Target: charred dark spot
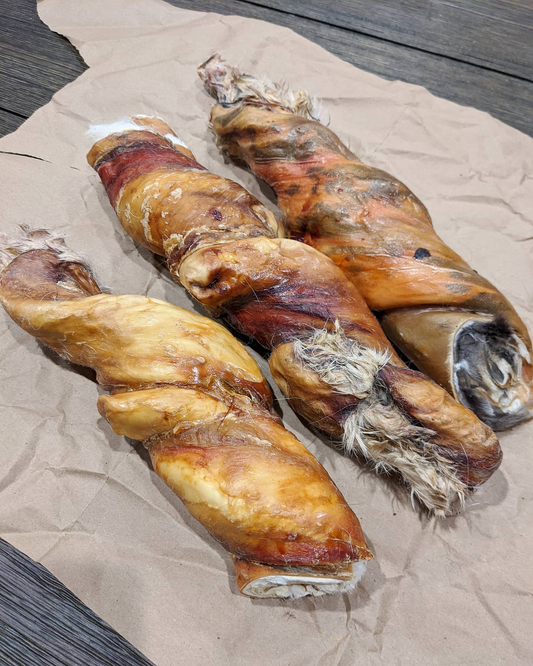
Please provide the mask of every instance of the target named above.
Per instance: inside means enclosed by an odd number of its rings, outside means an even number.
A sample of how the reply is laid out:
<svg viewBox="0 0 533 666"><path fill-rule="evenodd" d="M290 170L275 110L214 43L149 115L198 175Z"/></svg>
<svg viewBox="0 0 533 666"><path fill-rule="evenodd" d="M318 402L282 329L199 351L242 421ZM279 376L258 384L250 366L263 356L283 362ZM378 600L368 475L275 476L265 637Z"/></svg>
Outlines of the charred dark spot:
<svg viewBox="0 0 533 666"><path fill-rule="evenodd" d="M305 228L301 230L298 230L290 231L290 238L293 240L297 240L297 241L305 243L305 239L306 235L305 232Z"/></svg>
<svg viewBox="0 0 533 666"><path fill-rule="evenodd" d="M253 159L258 162L266 162L274 160L291 160L291 152L287 147L287 143L284 141L277 140L279 141L273 141L265 145L258 146L252 142L248 148Z"/></svg>
<svg viewBox="0 0 533 666"><path fill-rule="evenodd" d="M217 273L214 277L209 284L204 287L206 289L210 289L217 285L219 283L220 279L220 275Z"/></svg>
<svg viewBox="0 0 533 666"><path fill-rule="evenodd" d="M463 284L450 282L446 286L447 291L453 294L462 295L467 294L471 287L467 284Z"/></svg>
<svg viewBox="0 0 533 666"><path fill-rule="evenodd" d="M199 282L193 281L192 280L190 284L194 287L200 290L207 290L211 289L217 285L220 281L220 275L218 272L208 284L200 284Z"/></svg>
<svg viewBox="0 0 533 666"><path fill-rule="evenodd" d="M244 126L246 127L235 126L229 131L224 134L224 139L238 144L243 143L248 143L253 144L256 138L257 134L256 128Z"/></svg>
<svg viewBox="0 0 533 666"><path fill-rule="evenodd" d="M240 114L242 110L242 106L237 106L233 111L227 114L217 117L216 122L219 126L224 127L231 122ZM221 108L231 108L235 103L220 103Z"/></svg>
<svg viewBox="0 0 533 666"><path fill-rule="evenodd" d="M209 210L209 214L215 219L218 221L220 221L224 218L223 217L220 211L214 207Z"/></svg>
<svg viewBox="0 0 533 666"><path fill-rule="evenodd" d="M313 185L312 192L313 194L317 194L318 188L318 183L316 183Z"/></svg>
<svg viewBox="0 0 533 666"><path fill-rule="evenodd" d="M423 248L418 248L415 252L413 257L417 260L423 259L431 257L431 254L427 249Z"/></svg>
<svg viewBox="0 0 533 666"><path fill-rule="evenodd" d="M304 214L297 219L296 222L300 228L306 228L313 235L326 224L342 224L346 217L346 210L342 207L331 205L323 201L319 201L313 205L308 209L303 210Z"/></svg>
<svg viewBox="0 0 533 666"><path fill-rule="evenodd" d="M291 127L289 134L295 136L304 134L311 135L307 142L312 141L313 147L313 152L318 147L323 147L330 151L341 155L349 159L356 159L354 154L347 148L331 130L320 123L316 121L302 118L303 117L295 115L285 121L285 125Z"/></svg>
<svg viewBox="0 0 533 666"><path fill-rule="evenodd" d="M293 184L286 189L285 192L288 196L292 196L300 191L300 189L299 185L295 184Z"/></svg>
<svg viewBox="0 0 533 666"><path fill-rule="evenodd" d="M315 153L317 145L314 137L310 137L297 143L297 147L295 150L295 155L300 159L307 159L311 157Z"/></svg>
<svg viewBox="0 0 533 666"><path fill-rule="evenodd" d="M254 160L259 163L263 162L275 161L304 162L310 159L315 153L317 145L317 135L316 131L309 135L308 128L309 122L295 116L297 122L295 126L291 128L283 135L282 129L272 126L268 128L268 141L264 141L259 145L253 143L248 148Z"/></svg>

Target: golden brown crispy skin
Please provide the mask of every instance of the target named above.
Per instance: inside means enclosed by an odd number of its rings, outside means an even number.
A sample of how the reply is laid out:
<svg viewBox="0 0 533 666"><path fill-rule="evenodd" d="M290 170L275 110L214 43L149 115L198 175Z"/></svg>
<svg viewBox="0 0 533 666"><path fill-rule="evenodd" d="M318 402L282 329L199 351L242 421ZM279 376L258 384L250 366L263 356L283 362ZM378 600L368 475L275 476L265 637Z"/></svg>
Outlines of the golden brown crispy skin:
<svg viewBox="0 0 533 666"><path fill-rule="evenodd" d="M136 117L128 121L129 129L106 136L106 126L97 131L103 133L87 157L99 174L122 226L135 240L166 258L172 275L213 314L220 316L273 351L269 364L274 378L297 411L321 431L342 440L346 449L361 452L381 470L398 471L420 499L439 516L451 512L454 503L488 478L499 465L502 453L494 434L468 410L455 403L444 390L426 378L405 368L351 280L325 255L299 242L279 237L280 231L273 214L239 185L206 171L187 150L179 146L172 130L159 119ZM417 393L417 406L410 402L415 383L428 388ZM447 425L452 422L458 430L456 439Z"/></svg>
<svg viewBox="0 0 533 666"><path fill-rule="evenodd" d="M292 238L305 242L324 253L346 272L371 308L383 313L381 322L387 335L420 369L435 379L491 426L498 429L510 427L533 416L532 346L528 331L509 301L436 235L427 209L403 183L384 171L362 163L330 129L314 119L311 101L302 90L291 96L273 84L243 74L215 56L198 69L208 89L222 104L212 108L211 121L220 147L233 158L246 163L254 173L273 188Z"/></svg>
<svg viewBox="0 0 533 666"><path fill-rule="evenodd" d="M371 559L359 522L322 466L269 410L273 398L256 362L228 331L215 322L159 300L138 296L102 294L85 263L69 252L60 239L44 231L26 232L19 239L0 238L0 299L6 311L16 323L69 361L96 369L98 381L111 394L99 396L98 409L116 432L145 442L157 473L183 501L190 512L238 561L250 566L268 566L253 585L241 584L244 593L259 596L300 596L347 589L355 581L351 565Z"/></svg>

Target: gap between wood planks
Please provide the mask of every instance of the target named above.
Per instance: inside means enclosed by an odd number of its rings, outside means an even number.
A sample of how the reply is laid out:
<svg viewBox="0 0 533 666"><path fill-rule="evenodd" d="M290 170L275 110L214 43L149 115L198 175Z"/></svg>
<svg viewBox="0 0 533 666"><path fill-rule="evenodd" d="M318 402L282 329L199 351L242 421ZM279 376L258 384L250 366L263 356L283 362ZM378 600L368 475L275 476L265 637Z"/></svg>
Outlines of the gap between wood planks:
<svg viewBox="0 0 533 666"><path fill-rule="evenodd" d="M422 12L413 12L418 7L450 7L457 12L457 0L412 0L397 6L389 0L379 0L369 4L361 0L336 0L332 3L315 0L290 0L290 10L282 0L170 0L171 5L199 11L213 11L265 20L288 27L317 43L347 62L385 78L402 80L423 86L436 95L483 110L529 134L533 132L529 119L533 112L533 83L522 76L506 72L492 63L482 64L464 61L462 57L442 53L444 46L431 40L443 22L426 20L427 34L424 44L420 44L419 26L425 19ZM52 95L86 69L77 52L64 38L52 32L38 19L35 5L14 0L2 0L4 19L0 28L0 51L5 55L0 60L0 86L4 92L0 110L0 135L13 131L24 119L49 100ZM519 45L511 40L505 44L508 52L527 59ZM475 7L492 7L497 0L470 0ZM500 49L498 42L483 47L496 56ZM417 16L418 24L410 33L406 21ZM448 31L440 40L456 38ZM523 14L533 16L533 9Z"/></svg>
<svg viewBox="0 0 533 666"><path fill-rule="evenodd" d="M421 0L375 0L371 3L366 0L292 0L288 3L283 0L241 0L239 1L322 22L329 25L385 40L393 43L480 66L489 70L528 81L533 81L533 5L523 5L513 0Z"/></svg>

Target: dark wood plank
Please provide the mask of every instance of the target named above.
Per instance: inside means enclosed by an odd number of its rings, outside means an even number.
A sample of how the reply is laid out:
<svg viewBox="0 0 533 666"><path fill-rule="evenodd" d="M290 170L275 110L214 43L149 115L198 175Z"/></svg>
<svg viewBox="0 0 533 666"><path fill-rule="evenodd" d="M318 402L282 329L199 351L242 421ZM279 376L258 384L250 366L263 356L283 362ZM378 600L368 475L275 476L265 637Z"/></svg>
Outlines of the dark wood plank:
<svg viewBox="0 0 533 666"><path fill-rule="evenodd" d="M169 0L173 5L193 9L228 14L232 13L273 22L290 28L355 66L388 79L397 79L424 86L434 94L464 105L472 106L485 111L528 134L533 135L531 119L533 115L533 83L495 72L477 66L424 52L315 21L276 11L240 0Z"/></svg>
<svg viewBox="0 0 533 666"><path fill-rule="evenodd" d="M484 110L528 134L533 134L533 127L530 121L533 110L533 83L479 67L340 28L240 0L172 0L171 4L199 11L215 11L226 14L235 14L270 21L291 28L354 65L388 79L397 79L421 85L439 96ZM4 93L0 105L3 109L27 117L37 108L49 100L54 91L76 77L85 68L74 48L40 22L33 3L16 0L2 0L3 19L0 25L0 63L6 53L10 66L0 64L0 85Z"/></svg>
<svg viewBox="0 0 533 666"><path fill-rule="evenodd" d="M335 0L327 2L319 0L251 0L256 4L284 12L317 20L335 26L349 29L435 54L442 55L529 80L533 81L533 3L529 0L416 0L405 1L391 0Z"/></svg>
<svg viewBox="0 0 533 666"><path fill-rule="evenodd" d="M67 588L44 567L31 559L0 538L0 665L5 666L155 666L149 660L86 606Z"/></svg>
<svg viewBox="0 0 533 666"><path fill-rule="evenodd" d="M38 108L48 102L55 92L76 78L86 69L86 65L67 39L53 32L39 19L34 0L1 0L0 39L0 109L27 117Z"/></svg>
<svg viewBox="0 0 533 666"><path fill-rule="evenodd" d="M16 115L12 113L0 110L0 137L10 133L14 131L24 122L25 118L22 116Z"/></svg>

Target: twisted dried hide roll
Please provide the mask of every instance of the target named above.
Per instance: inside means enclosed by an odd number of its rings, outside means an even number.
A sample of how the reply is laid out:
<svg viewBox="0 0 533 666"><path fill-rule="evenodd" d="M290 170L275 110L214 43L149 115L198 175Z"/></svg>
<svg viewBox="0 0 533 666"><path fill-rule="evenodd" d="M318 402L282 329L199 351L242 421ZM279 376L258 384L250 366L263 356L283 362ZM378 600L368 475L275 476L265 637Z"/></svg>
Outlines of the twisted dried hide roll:
<svg viewBox="0 0 533 666"><path fill-rule="evenodd" d="M98 397L98 408L115 432L145 442L157 474L179 496L193 516L234 556L238 588L246 595L260 597L295 597L345 591L356 584L371 556L357 519L321 465L269 410L272 395L258 367L242 345L219 324L165 302L141 296L102 294L85 261L68 251L61 238L44 230L32 231L25 229L19 238L0 237L0 299L6 311L16 323L69 361L96 369L98 382L111 394Z"/></svg>
<svg viewBox="0 0 533 666"><path fill-rule="evenodd" d="M330 129L319 122L315 103L303 90L289 91L267 80L254 78L225 63L217 54L200 66L199 73L210 93L221 103L212 108L211 121L220 147L233 158L243 162L273 188L291 236L321 250L346 272L371 308L382 313L380 321L388 337L414 363L493 428L499 430L511 427L533 416L532 344L528 331L509 301L436 235L427 209L406 186L385 171L363 164Z"/></svg>
<svg viewBox="0 0 533 666"><path fill-rule="evenodd" d="M330 259L316 250L294 240L278 238L280 231L274 215L239 185L206 171L161 119L136 116L117 125L94 127L90 132L96 141L87 159L98 172L122 226L134 240L166 258L171 274L215 316L221 316L271 350L270 367L274 378L295 409L321 431L343 440L346 450L363 453L379 470L398 472L426 506L439 515L450 513L455 502L490 477L501 461L501 452L494 434L468 410L454 401L446 391L419 373L404 368L356 288Z"/></svg>

